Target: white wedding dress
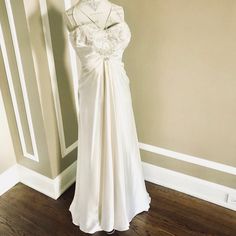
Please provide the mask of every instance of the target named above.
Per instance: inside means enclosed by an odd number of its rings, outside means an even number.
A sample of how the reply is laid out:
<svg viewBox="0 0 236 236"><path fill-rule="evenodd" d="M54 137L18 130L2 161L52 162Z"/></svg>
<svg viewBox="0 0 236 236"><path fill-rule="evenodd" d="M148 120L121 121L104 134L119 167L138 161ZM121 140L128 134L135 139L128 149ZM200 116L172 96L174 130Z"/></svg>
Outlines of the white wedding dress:
<svg viewBox="0 0 236 236"><path fill-rule="evenodd" d="M110 231L114 229L121 231L128 230L133 217L139 213L149 210L151 199L146 189L143 173L134 118L129 83L130 81L125 71L122 59L122 54L129 43L131 38L131 33L127 24L124 20L117 24L102 29L87 15L92 23L75 27L73 31L69 31L69 38L81 62L81 73L79 81L78 93L79 105L79 116L78 153L75 192L74 197L69 209L72 215L73 223L86 233L94 233L101 230Z"/></svg>

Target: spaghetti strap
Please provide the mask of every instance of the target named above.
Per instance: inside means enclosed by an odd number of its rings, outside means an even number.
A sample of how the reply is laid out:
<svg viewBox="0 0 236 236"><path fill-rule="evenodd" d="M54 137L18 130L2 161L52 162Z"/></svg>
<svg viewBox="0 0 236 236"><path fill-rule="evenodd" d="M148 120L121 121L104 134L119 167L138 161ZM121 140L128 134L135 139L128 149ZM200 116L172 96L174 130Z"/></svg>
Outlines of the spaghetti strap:
<svg viewBox="0 0 236 236"><path fill-rule="evenodd" d="M91 23L94 23L97 27L101 29L105 29L107 25L107 23L109 19L112 9L112 3L110 9L110 10L105 23L105 27L103 28L98 25L94 20L89 17L89 15L88 15L83 11L80 9L79 10L87 17L88 17L89 20L93 22Z"/></svg>
<svg viewBox="0 0 236 236"><path fill-rule="evenodd" d="M77 23L74 16L74 13L75 5L72 9L72 17L75 24L76 27L77 25Z"/></svg>

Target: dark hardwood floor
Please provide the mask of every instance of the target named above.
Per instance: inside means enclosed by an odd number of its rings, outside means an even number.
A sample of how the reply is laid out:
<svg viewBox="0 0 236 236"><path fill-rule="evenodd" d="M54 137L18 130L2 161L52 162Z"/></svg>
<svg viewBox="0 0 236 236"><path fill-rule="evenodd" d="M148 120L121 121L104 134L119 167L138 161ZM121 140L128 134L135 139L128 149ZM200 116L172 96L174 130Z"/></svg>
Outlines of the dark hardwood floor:
<svg viewBox="0 0 236 236"><path fill-rule="evenodd" d="M169 189L150 183L146 181L147 189L152 199L149 212L143 212L135 216L131 222L129 231L117 231L111 235L138 236L168 236L172 235L181 236L196 236L200 235L215 236L236 236L236 212L224 208L173 190ZM78 226L73 225L71 219L71 215L68 209L73 197L75 185L74 183L58 200L54 200L20 183L0 197L0 236L7 236L11 235L18 236L62 236L91 235L81 232ZM105 232L101 231L93 235L107 235Z"/></svg>

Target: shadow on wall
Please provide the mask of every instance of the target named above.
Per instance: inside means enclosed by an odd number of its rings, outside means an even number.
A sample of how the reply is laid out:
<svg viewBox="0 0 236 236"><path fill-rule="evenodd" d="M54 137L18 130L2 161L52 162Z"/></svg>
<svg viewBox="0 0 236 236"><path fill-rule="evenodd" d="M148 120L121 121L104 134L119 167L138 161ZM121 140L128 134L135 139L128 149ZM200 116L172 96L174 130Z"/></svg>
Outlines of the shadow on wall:
<svg viewBox="0 0 236 236"><path fill-rule="evenodd" d="M53 92L54 105L53 108L57 113L59 129L63 129L65 142L65 149L77 141L78 137L78 129L77 110L75 102L74 91L74 84L65 62L67 57L66 52L66 42L64 30L64 25L62 13L57 8L52 5L48 6L48 11L46 15L40 15L39 6L38 2L36 8L28 17L28 21L30 26L30 31L32 51L35 61L37 77L39 78L38 82L39 90L43 95L40 94L42 104L47 104L48 99L51 98ZM56 151L57 165L57 169L55 175L59 173L76 159L76 155L69 155L68 158L62 158L59 143ZM46 121L48 127L57 125L54 121L54 112L51 112L51 114L47 114L47 117L50 117L50 121ZM42 24L47 21L49 20L50 33L46 26L46 35L44 35ZM48 50L48 58L45 58L45 52L38 45L43 42L43 43L47 44L42 46ZM53 161L52 166L55 166L55 160L50 160ZM47 74L51 71L50 76ZM55 141L51 143L55 145ZM46 109L44 112L48 112Z"/></svg>
<svg viewBox="0 0 236 236"><path fill-rule="evenodd" d="M74 86L72 77L72 73L69 73L66 64L67 53L65 35L65 27L63 19L62 12L56 8L51 5L48 8L48 15L50 27L51 34L52 48L52 52L53 58L55 63L56 81L53 82L57 84L58 92L58 98L59 106L61 110L62 124L64 126L59 128L64 130L65 148L67 148L77 142L78 136L78 131L77 112L75 102L75 97L77 100L77 93L74 98ZM61 170L65 168L69 164L72 162L71 158L64 158L58 162L60 166L59 169ZM73 160L74 160L76 156L72 154ZM45 21L45 16L43 16L43 21ZM50 42L46 42L49 47ZM56 88L54 85L52 88ZM71 67L68 68L71 69Z"/></svg>
<svg viewBox="0 0 236 236"><path fill-rule="evenodd" d="M77 132L74 131L77 130L77 122L75 101L74 98L73 83L68 72L68 68L66 68L65 57L66 59L66 46L64 30L63 29L64 25L62 15L63 14L54 7L50 6L48 9L48 14L51 34L52 48L53 51L49 51L53 55L53 59L55 64L55 74L51 75L52 77L52 88L59 91L53 91L54 95L58 92L59 98L59 103L62 114L63 126L64 127L66 146L70 145L77 140ZM34 44L32 45L33 49L38 65L42 63L41 51L36 44L37 40L33 40ZM39 21L41 17L36 13L29 16L29 22ZM49 85L49 81L44 81L41 89L48 90L48 97L50 96L51 88L43 85ZM49 50L51 49L51 42L48 42L48 37L44 38L43 31L40 40L44 41L47 40L46 44ZM39 78L43 80L48 80L44 74L43 70L39 70ZM43 15L42 18L45 23L47 16ZM49 62L49 67L54 65ZM54 71L50 67L49 70ZM54 81L53 82L53 78L56 78ZM48 34L48 32L45 33Z"/></svg>

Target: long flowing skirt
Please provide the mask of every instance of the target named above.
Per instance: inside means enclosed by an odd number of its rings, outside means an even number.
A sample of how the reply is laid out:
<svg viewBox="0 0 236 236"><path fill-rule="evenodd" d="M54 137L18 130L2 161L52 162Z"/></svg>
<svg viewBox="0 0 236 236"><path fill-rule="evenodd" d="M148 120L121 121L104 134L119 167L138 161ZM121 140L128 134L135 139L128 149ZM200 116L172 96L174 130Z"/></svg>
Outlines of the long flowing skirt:
<svg viewBox="0 0 236 236"><path fill-rule="evenodd" d="M130 81L125 71L123 63L104 61L103 67L92 73L87 74L80 82L78 95L79 103L79 113L78 120L79 124L78 143L78 149L76 181L74 197L69 209L72 215L73 223L86 233L94 233L101 230L110 231L114 229L121 231L128 230L133 217L139 213L149 210L151 199L146 189L141 161L135 122L132 105L130 86Z"/></svg>

